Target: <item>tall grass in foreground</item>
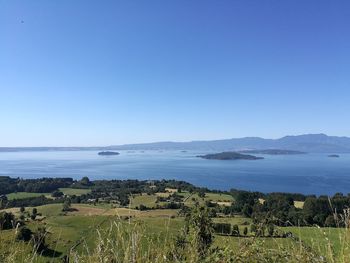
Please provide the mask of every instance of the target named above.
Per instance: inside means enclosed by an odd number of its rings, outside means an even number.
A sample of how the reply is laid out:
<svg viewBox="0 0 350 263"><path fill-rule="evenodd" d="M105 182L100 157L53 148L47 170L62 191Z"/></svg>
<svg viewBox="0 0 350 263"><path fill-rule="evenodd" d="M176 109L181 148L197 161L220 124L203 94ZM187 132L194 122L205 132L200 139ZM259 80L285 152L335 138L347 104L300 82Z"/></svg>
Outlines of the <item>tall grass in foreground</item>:
<svg viewBox="0 0 350 263"><path fill-rule="evenodd" d="M101 228L96 230L96 238L94 246L89 246L83 241L80 246L84 246L79 253L73 248L59 258L54 258L47 256L42 256L41 252L34 250L32 243L17 242L13 231L0 231L0 262L9 263L66 262L83 263L145 263L186 262L195 263L199 262L210 263L239 262L255 263L262 262L289 262L293 263L320 262L349 263L350 259L349 226L349 213L345 211L342 221L347 222L346 228L338 228L337 235L330 239L326 232L327 228L320 228L314 227L311 232L305 232L303 227L295 228L295 233L305 242L295 238L288 242L283 242L278 238L267 239L256 237L222 237L220 244L213 245L212 240L219 237L213 236L210 227L210 220L201 211L197 211L184 229L179 229L177 236L167 231L160 233L151 233L142 221L127 221L118 219L111 223L108 228ZM230 243L233 239L238 240L238 246L234 246ZM339 244L335 252L334 237ZM267 240L273 240L273 245L267 246Z"/></svg>

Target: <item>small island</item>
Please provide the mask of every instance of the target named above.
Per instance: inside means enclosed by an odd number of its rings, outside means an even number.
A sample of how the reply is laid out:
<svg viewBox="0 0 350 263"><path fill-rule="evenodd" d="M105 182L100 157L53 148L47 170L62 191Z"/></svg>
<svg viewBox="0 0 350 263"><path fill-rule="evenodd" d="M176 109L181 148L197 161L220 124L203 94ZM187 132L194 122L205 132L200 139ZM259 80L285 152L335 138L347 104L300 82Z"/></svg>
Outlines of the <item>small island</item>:
<svg viewBox="0 0 350 263"><path fill-rule="evenodd" d="M98 155L107 156L118 155L121 153L117 152L107 151L101 151L103 152L99 152Z"/></svg>
<svg viewBox="0 0 350 263"><path fill-rule="evenodd" d="M330 154L332 155L328 155L328 157L335 158L339 158L340 156L336 154Z"/></svg>
<svg viewBox="0 0 350 263"><path fill-rule="evenodd" d="M242 153L260 154L275 155L293 155L302 154L306 154L306 152L290 150L276 149L263 149L261 150L249 150L239 151Z"/></svg>
<svg viewBox="0 0 350 263"><path fill-rule="evenodd" d="M243 154L235 152L223 152L221 153L211 154L203 155L196 156L204 159L213 160L255 160L264 159L263 157L259 157L251 155Z"/></svg>

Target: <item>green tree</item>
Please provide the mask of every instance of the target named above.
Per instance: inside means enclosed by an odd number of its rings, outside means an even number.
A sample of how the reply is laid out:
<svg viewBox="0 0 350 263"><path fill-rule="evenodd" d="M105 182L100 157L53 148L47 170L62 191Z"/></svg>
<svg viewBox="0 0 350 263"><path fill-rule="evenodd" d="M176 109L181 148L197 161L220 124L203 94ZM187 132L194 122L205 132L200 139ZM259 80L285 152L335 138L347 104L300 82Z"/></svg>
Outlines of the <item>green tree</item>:
<svg viewBox="0 0 350 263"><path fill-rule="evenodd" d="M194 247L200 257L204 256L208 250L213 241L213 225L212 220L209 215L209 209L206 207L195 206L187 217L186 220L189 236L191 246Z"/></svg>
<svg viewBox="0 0 350 263"><path fill-rule="evenodd" d="M37 208L33 208L31 216L30 216L32 220L35 220L37 216Z"/></svg>
<svg viewBox="0 0 350 263"><path fill-rule="evenodd" d="M269 224L268 227L268 234L271 238L274 234L274 225L273 224Z"/></svg>
<svg viewBox="0 0 350 263"><path fill-rule="evenodd" d="M13 214L11 213L3 212L1 213L0 214L0 230L2 230L11 229L15 227L15 218Z"/></svg>
<svg viewBox="0 0 350 263"><path fill-rule="evenodd" d="M16 240L29 241L32 237L32 232L29 228L25 227L21 227L21 229L20 227L16 236Z"/></svg>
<svg viewBox="0 0 350 263"><path fill-rule="evenodd" d="M248 233L248 228L246 227L244 227L243 233L246 237Z"/></svg>
<svg viewBox="0 0 350 263"><path fill-rule="evenodd" d="M336 227L336 221L334 215L330 215L326 218L325 222L325 226L330 227Z"/></svg>
<svg viewBox="0 0 350 263"><path fill-rule="evenodd" d="M239 227L236 223L234 226L233 224L232 231L232 235L237 236L241 235L240 234Z"/></svg>
<svg viewBox="0 0 350 263"><path fill-rule="evenodd" d="M37 208L33 208L32 210L32 214L35 215L37 215L38 211L37 213Z"/></svg>
<svg viewBox="0 0 350 263"><path fill-rule="evenodd" d="M91 185L91 183L88 177L83 177L80 181L81 185L87 186Z"/></svg>
<svg viewBox="0 0 350 263"><path fill-rule="evenodd" d="M250 228L250 232L254 234L257 232L257 226L255 224L251 224Z"/></svg>
<svg viewBox="0 0 350 263"><path fill-rule="evenodd" d="M248 204L245 204L242 209L242 211L243 215L247 217L251 217L253 210L252 206Z"/></svg>
<svg viewBox="0 0 350 263"><path fill-rule="evenodd" d="M67 212L70 211L71 207L71 201L69 198L64 201L62 210L63 212Z"/></svg>
<svg viewBox="0 0 350 263"><path fill-rule="evenodd" d="M201 189L198 193L198 195L200 198L204 198L206 194L205 191L206 190Z"/></svg>
<svg viewBox="0 0 350 263"><path fill-rule="evenodd" d="M53 192L52 192L51 196L55 198L58 198L63 196L64 195L63 192L56 190Z"/></svg>

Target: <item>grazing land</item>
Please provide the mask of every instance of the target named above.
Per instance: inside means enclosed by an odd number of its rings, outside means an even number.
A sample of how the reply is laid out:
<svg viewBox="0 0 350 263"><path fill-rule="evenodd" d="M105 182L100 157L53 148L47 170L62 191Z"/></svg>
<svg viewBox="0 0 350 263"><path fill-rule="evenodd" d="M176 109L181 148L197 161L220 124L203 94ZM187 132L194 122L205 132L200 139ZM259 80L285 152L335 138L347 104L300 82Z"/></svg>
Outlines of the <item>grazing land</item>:
<svg viewBox="0 0 350 263"><path fill-rule="evenodd" d="M50 196L50 193L38 193L22 192L18 192L14 193L11 193L6 195L9 200L19 199L23 199L32 197L36 197L44 195L45 196Z"/></svg>
<svg viewBox="0 0 350 263"><path fill-rule="evenodd" d="M82 189L66 188L59 188L59 192L60 191L65 195L74 195L79 196L90 193L91 191L91 189Z"/></svg>
<svg viewBox="0 0 350 263"><path fill-rule="evenodd" d="M210 262L212 256L223 260L216 262L238 261L243 254L245 259L257 259L253 262L295 262L295 257L300 262L325 262L320 259L330 262L349 262L350 237L348 227L349 218L347 212L335 219L330 209L321 210L331 201L337 209L346 208L349 198L340 194L335 195L332 199L296 194L280 193L266 194L235 190L223 192L196 187L185 182L171 181L138 181L134 180L118 181L90 181L87 177L79 181L67 179L49 179L25 182L8 179L2 180L9 185L0 191L5 192L10 188L16 190L25 185L28 190L40 189L43 193L33 192L13 192L2 196L0 215L0 262L60 262L74 258L76 262L100 262L102 258L111 258L111 251L119 251L122 255L112 254L120 262L128 262L132 254L129 249L137 245L138 262L154 262L154 258L160 258L155 262L178 262L163 260L171 255L182 257L190 262L200 262L203 256ZM198 246L196 235L204 235L209 241L205 251L185 249ZM46 233L41 243L36 238L41 233ZM25 241L23 235L28 232L30 239ZM50 188L52 192L43 192ZM183 247L181 242L189 245ZM39 243L40 247L34 245Z"/></svg>

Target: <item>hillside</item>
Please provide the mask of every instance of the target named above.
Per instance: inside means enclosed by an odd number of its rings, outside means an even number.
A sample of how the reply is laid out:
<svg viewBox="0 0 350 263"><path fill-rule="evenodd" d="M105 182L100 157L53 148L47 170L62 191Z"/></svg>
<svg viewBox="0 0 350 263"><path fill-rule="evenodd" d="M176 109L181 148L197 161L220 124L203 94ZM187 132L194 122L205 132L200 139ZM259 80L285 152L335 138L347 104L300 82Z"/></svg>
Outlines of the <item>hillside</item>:
<svg viewBox="0 0 350 263"><path fill-rule="evenodd" d="M342 153L350 153L350 138L348 137L328 136L324 134L305 134L307 135L287 136L277 139L266 139L258 137L251 137L227 139L220 140L204 141L178 142L161 142L141 144L133 144L114 146L110 146L111 149L126 150L193 150L227 151L256 150L262 150L275 149L316 153L327 153L331 152Z"/></svg>

